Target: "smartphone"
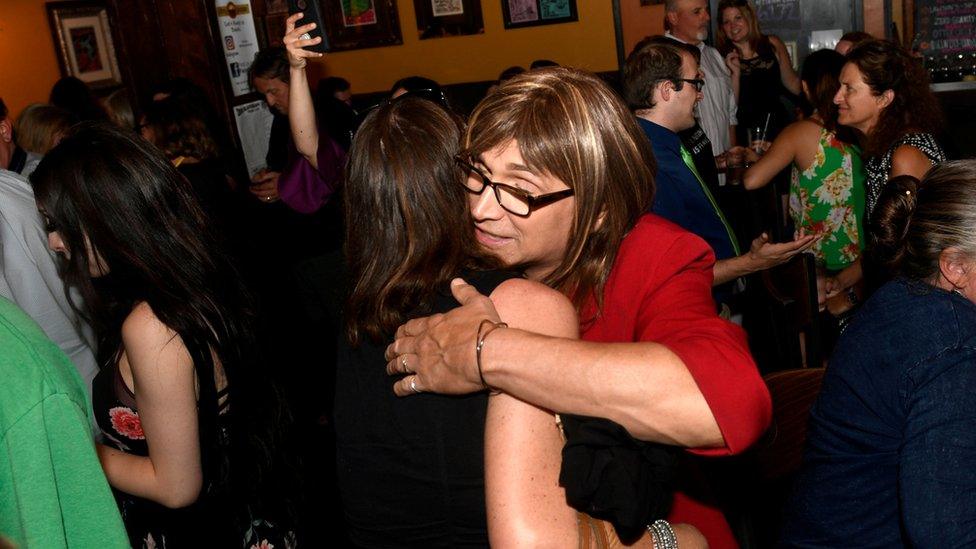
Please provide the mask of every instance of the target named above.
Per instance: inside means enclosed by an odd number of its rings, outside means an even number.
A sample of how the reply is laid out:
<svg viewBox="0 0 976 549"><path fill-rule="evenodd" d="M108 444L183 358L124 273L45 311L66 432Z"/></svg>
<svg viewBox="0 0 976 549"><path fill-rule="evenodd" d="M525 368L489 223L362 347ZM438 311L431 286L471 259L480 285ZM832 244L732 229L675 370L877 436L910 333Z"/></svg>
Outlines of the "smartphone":
<svg viewBox="0 0 976 549"><path fill-rule="evenodd" d="M303 17L296 22L296 28L311 23L315 23L317 27L310 32L305 34L303 38L309 38L322 37L321 43L311 46L306 46L305 49L320 53L325 53L329 51L328 37L325 33L325 29L321 15L319 0L288 0L289 14L303 13Z"/></svg>

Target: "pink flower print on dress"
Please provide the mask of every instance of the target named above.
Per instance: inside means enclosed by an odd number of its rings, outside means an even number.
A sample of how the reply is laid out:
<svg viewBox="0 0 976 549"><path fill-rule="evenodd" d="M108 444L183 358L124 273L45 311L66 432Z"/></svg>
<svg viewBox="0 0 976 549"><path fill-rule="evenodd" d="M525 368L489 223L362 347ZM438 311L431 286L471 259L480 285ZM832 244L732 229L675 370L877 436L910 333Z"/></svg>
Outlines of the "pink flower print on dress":
<svg viewBox="0 0 976 549"><path fill-rule="evenodd" d="M249 549L274 549L274 545L270 543L267 539L263 539L259 544L252 544Z"/></svg>
<svg viewBox="0 0 976 549"><path fill-rule="evenodd" d="M109 413L112 425L115 430L122 435L128 438L136 440L144 440L145 438L138 413L127 407L120 407L110 408Z"/></svg>

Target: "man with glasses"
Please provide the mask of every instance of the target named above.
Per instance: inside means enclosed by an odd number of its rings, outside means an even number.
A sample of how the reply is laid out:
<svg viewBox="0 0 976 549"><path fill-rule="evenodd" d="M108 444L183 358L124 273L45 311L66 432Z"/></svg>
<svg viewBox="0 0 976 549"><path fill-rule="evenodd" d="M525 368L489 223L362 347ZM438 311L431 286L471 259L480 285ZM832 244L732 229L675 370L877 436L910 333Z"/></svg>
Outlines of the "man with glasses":
<svg viewBox="0 0 976 549"><path fill-rule="evenodd" d="M780 264L813 244L814 236L802 237L792 242L777 244L770 243L767 234L761 235L752 242L750 250L742 250L729 223L696 166L690 153L681 142L677 133L695 125L694 110L701 98L705 83L691 46L652 39L630 54L624 68L624 92L629 105L634 110L639 124L651 142L658 165L653 212L668 219L704 239L715 253L713 293L720 311L731 316L733 282L739 277Z"/></svg>

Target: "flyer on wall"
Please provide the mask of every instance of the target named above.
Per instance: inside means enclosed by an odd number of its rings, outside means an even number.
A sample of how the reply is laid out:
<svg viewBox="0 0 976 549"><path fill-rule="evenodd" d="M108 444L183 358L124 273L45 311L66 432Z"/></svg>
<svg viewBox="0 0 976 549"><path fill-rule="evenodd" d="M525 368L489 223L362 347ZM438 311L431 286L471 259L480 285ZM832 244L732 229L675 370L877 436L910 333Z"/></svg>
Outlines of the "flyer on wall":
<svg viewBox="0 0 976 549"><path fill-rule="evenodd" d="M235 97L250 93L251 87L248 78L248 71L259 48L252 11L249 3L245 1L215 0L215 5L221 37L221 43L228 69L232 89Z"/></svg>

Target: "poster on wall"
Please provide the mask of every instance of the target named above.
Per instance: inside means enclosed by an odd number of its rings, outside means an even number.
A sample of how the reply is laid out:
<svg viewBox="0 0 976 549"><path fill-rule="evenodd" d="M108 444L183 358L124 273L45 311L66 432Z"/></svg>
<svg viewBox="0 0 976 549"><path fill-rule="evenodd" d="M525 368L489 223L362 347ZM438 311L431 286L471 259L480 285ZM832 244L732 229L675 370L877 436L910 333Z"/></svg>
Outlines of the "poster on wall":
<svg viewBox="0 0 976 549"><path fill-rule="evenodd" d="M340 51L402 44L396 0L336 0L321 3L323 22L330 46L330 51Z"/></svg>
<svg viewBox="0 0 976 549"><path fill-rule="evenodd" d="M104 4L97 2L66 1L47 3L48 18L58 55L58 59L63 75L76 77L94 88L117 86L122 83L112 37L108 11Z"/></svg>
<svg viewBox="0 0 976 549"><path fill-rule="evenodd" d="M341 0L339 3L342 11L343 23L346 27L354 27L366 25L375 25L377 21L376 7L373 0Z"/></svg>
<svg viewBox="0 0 976 549"><path fill-rule="evenodd" d="M249 2L235 2L231 0L215 0L215 5L221 37L221 42L230 78L231 87L235 97L243 95L251 92L251 87L248 77L248 71L260 46L257 37L253 15Z"/></svg>
<svg viewBox="0 0 976 549"><path fill-rule="evenodd" d="M482 13L480 0L414 0L414 5L417 22L419 39L424 39L479 34L484 32Z"/></svg>
<svg viewBox="0 0 976 549"><path fill-rule="evenodd" d="M507 29L568 22L578 21L578 16L576 0L502 0L504 27Z"/></svg>
<svg viewBox="0 0 976 549"><path fill-rule="evenodd" d="M249 176L253 177L266 167L266 159L269 142L267 137L270 133L273 120L273 115L264 100L258 100L233 107L234 116Z"/></svg>

